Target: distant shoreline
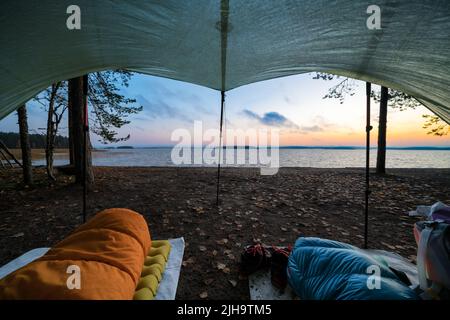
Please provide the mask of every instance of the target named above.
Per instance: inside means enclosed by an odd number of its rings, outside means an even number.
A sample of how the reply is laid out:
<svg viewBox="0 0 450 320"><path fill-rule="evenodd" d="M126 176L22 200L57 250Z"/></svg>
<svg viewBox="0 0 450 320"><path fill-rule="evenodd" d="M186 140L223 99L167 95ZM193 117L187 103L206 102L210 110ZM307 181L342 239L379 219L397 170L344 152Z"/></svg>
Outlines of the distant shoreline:
<svg viewBox="0 0 450 320"><path fill-rule="evenodd" d="M95 148L91 151L98 157L102 157L117 156L121 154L127 155L131 152L142 150L169 150L174 147L163 146L161 147L121 147L119 148L113 147ZM354 150L357 151L363 150L366 148L355 146L339 146L341 147L332 146L280 146L279 150L309 150L350 151ZM439 147L419 146L417 147L388 147L387 150L404 151L450 151L450 147ZM69 149L65 148L59 148L54 150L54 159L67 159L69 156ZM41 149L32 149L32 160L37 161L45 159L45 149L39 148ZM21 160L21 150L16 148L10 150L15 157L19 160ZM253 147L225 147L225 149L236 149L240 150L245 149L257 149ZM377 149L375 146L370 149L373 151ZM195 147L192 149L199 148L200 147Z"/></svg>
<svg viewBox="0 0 450 320"><path fill-rule="evenodd" d="M35 149L31 149L32 160L36 160L45 159L45 149L39 148ZM58 148L54 150L54 158L62 157L67 158L69 155L69 149L65 148ZM9 149L14 156L19 160L21 160L21 149ZM104 152L108 150L102 149L93 149L93 152Z"/></svg>
<svg viewBox="0 0 450 320"><path fill-rule="evenodd" d="M297 149L328 150L360 150L366 148L362 146L280 146L273 148L284 149ZM441 150L446 151L450 150L450 146L409 146L407 147L387 147L387 150L418 150L439 151ZM97 147L94 149L98 151L111 150L125 150L129 149L133 150L138 149L170 149L175 146L150 146L146 147L126 146L119 146L117 147ZM223 146L223 148L230 149L256 149L259 147L249 146ZM370 147L371 150L376 150L378 147ZM194 149L199 147L191 147ZM206 148L204 145L202 148Z"/></svg>

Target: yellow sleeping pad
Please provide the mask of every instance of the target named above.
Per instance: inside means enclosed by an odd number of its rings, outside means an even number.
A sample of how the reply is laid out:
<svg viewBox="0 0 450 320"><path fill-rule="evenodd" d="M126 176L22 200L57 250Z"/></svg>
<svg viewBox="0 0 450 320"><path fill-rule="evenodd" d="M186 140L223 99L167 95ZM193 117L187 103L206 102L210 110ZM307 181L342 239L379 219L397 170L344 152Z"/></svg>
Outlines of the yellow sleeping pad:
<svg viewBox="0 0 450 320"><path fill-rule="evenodd" d="M136 300L152 300L156 296L158 287L162 277L171 248L170 244L168 240L157 240L152 242L152 246L145 259L141 274L141 276L135 291L133 299Z"/></svg>

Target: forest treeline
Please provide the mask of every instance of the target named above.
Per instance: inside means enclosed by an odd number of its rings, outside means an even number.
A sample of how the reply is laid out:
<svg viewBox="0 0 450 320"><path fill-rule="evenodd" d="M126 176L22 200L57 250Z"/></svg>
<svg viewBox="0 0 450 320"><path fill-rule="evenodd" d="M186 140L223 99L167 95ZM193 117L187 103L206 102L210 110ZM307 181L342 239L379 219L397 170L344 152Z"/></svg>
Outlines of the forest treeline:
<svg viewBox="0 0 450 320"><path fill-rule="evenodd" d="M8 133L4 132L0 132L0 141L3 141L7 147L13 149L20 148L20 137L19 133L8 132ZM46 134L29 134L30 146L34 149L46 149ZM57 135L55 139L55 148L69 148L69 138L59 135Z"/></svg>

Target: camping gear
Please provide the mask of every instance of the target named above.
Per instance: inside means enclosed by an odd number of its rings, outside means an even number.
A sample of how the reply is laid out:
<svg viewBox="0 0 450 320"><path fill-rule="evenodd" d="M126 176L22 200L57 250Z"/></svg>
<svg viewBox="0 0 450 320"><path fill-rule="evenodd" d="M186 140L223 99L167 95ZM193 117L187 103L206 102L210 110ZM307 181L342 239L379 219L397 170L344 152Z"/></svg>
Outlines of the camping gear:
<svg viewBox="0 0 450 320"><path fill-rule="evenodd" d="M423 205L417 206L416 210L412 211L409 212L409 216L422 216L428 219L429 220L441 220L449 224L450 224L450 207L445 204L441 202L437 202L430 206L425 206Z"/></svg>
<svg viewBox="0 0 450 320"><path fill-rule="evenodd" d="M288 1L260 3L230 0L183 3L175 0L159 1L78 1L77 5L83 13L82 32L68 28L61 17L68 10L63 3L55 5L54 1L44 0L34 3L19 0L1 3L2 15L0 40L4 45L0 55L0 67L7 76L0 78L0 118L4 117L54 82L101 70L120 68L194 83L220 90L223 98L225 91L253 82L312 71L327 72L368 81L402 91L413 96L445 121L450 122L450 100L449 43L447 31L450 26L450 3L446 1L425 2L417 0L407 1L395 0L383 2L382 30L374 29L366 23L368 8L366 1L342 0L331 3L327 1ZM365 239L367 247L368 197L370 191L366 174ZM59 50L47 50L56 44ZM218 168L218 191L221 168ZM23 50L31 46L34 50Z"/></svg>
<svg viewBox="0 0 450 320"><path fill-rule="evenodd" d="M416 242L418 246L417 261L420 288L424 292L421 296L425 299L436 299L444 297L449 299L450 293L450 225L446 223L437 221L421 221L414 224L414 234Z"/></svg>
<svg viewBox="0 0 450 320"><path fill-rule="evenodd" d="M157 293L157 290L163 274L168 258L171 247L169 242L166 240L152 241L152 247L148 253L147 257L145 258L144 265L141 272L141 276L134 293L133 300L153 300Z"/></svg>
<svg viewBox="0 0 450 320"><path fill-rule="evenodd" d="M299 298L293 290L289 283L283 291L282 291L272 285L270 271L266 270L261 270L254 273L249 276L249 291L251 300L297 300ZM369 249L370 250L361 250L371 256L376 256L379 261L382 261L388 265L390 270L394 272L397 276L401 275L402 279L399 279L412 289L418 285L418 278L417 267L408 260L397 254L389 251ZM406 274L407 280L403 280Z"/></svg>
<svg viewBox="0 0 450 320"><path fill-rule="evenodd" d="M295 294L287 285L287 276L286 272L288 257L292 247L263 246L265 245L259 244L247 246L241 255L241 259L240 268L241 272L249 276L249 282L250 296L252 300L265 300L269 299L282 300L288 300L294 298Z"/></svg>
<svg viewBox="0 0 450 320"><path fill-rule="evenodd" d="M265 246L258 243L258 244L246 246L241 255L240 271L247 276L264 269L270 268L270 280L273 286L283 291L287 284L287 280L286 269L291 247L287 247Z"/></svg>
<svg viewBox="0 0 450 320"><path fill-rule="evenodd" d="M280 256L288 257L291 247L266 246L262 244L258 243L257 244L246 246L241 254L240 271L244 274L249 275L259 270L266 268L271 268L274 262L274 253L277 257L275 259L275 270L279 267L283 268L287 267L285 263L284 266L280 266L283 262L284 258Z"/></svg>
<svg viewBox="0 0 450 320"><path fill-rule="evenodd" d="M440 220L448 224L450 224L450 206L445 205L441 202L436 202L431 208L431 219L435 221L439 221Z"/></svg>
<svg viewBox="0 0 450 320"><path fill-rule="evenodd" d="M208 1L148 0L98 1L80 0L76 2L81 14L80 30L69 29L66 25L68 3L45 0L35 2L18 0L1 2L0 37L0 68L3 72L0 82L0 120L53 83L96 71L121 68L129 70L188 82L219 90L226 91L254 82L309 72L327 72L354 78L399 90L415 97L445 121L450 121L450 62L448 34L450 27L450 5L449 1L395 0L379 2L381 29L367 27L367 21L373 14L367 13L370 3L361 0L317 1L265 1L214 0Z"/></svg>
<svg viewBox="0 0 450 320"><path fill-rule="evenodd" d="M171 249L156 293L154 300L175 300L179 277L181 269L184 251L184 239L182 238L168 239ZM3 278L44 255L51 248L36 248L25 253L19 257L0 267L0 280ZM138 299L139 297L134 296L134 299ZM151 244L158 242L158 239ZM141 276L141 280L144 273Z"/></svg>
<svg viewBox="0 0 450 320"><path fill-rule="evenodd" d="M316 238L308 238L302 237L297 240L289 258L287 272L289 283L300 299L313 300L394 300L402 299L413 300L420 299L413 290L401 281L391 269L382 255L378 255L374 252L359 249L351 245L335 241Z"/></svg>
<svg viewBox="0 0 450 320"><path fill-rule="evenodd" d="M151 240L146 221L139 213L126 209L108 209L99 213L85 224L76 229L73 233L49 250L45 255L3 278L0 282L0 299L132 299L140 277L145 258L151 246ZM68 288L69 269L74 266L78 268L81 281L79 288Z"/></svg>
<svg viewBox="0 0 450 320"><path fill-rule="evenodd" d="M249 275L261 269L266 268L270 265L271 253L268 248L258 243L259 244L250 245L245 247L241 255L240 270L243 274Z"/></svg>
<svg viewBox="0 0 450 320"><path fill-rule="evenodd" d="M334 1L288 1L260 3L232 0L213 0L208 3L152 0L98 1L79 0L70 10L62 3L55 6L54 1L44 0L31 4L22 0L1 3L0 40L3 46L0 56L0 68L8 76L0 77L0 120L53 83L94 72L119 68L189 82L221 91L221 133L226 92L234 88L259 81L308 72L325 72L366 81L368 92L372 83L401 91L414 97L446 122L450 122L450 71L450 43L446 32L450 26L450 4L447 0L433 2L392 0L373 6L364 1L346 0ZM366 167L364 247L368 246L369 185L370 99L367 99L366 146ZM84 16L79 30L71 28L69 21L77 14ZM87 216L86 207L86 168L84 168L83 219ZM85 140L89 129L86 102L84 132ZM217 176L217 203L219 203L220 181L220 161ZM377 14L380 28L370 24ZM69 14L65 25L63 14ZM48 50L56 44L59 50ZM87 88L82 92L86 99Z"/></svg>
<svg viewBox="0 0 450 320"><path fill-rule="evenodd" d="M276 287L282 290L284 290L287 284L287 274L286 272L289 254L290 254L291 248L284 248L272 247L272 255L270 269L271 267L271 283Z"/></svg>

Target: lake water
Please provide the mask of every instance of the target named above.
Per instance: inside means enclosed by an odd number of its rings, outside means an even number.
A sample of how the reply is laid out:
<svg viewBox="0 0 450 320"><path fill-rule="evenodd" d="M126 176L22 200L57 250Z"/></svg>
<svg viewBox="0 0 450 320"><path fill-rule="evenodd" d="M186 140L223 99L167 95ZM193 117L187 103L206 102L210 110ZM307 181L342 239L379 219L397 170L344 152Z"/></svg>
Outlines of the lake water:
<svg viewBox="0 0 450 320"><path fill-rule="evenodd" d="M365 149L279 149L279 162L281 167L313 167L330 168L353 167L361 167L365 166ZM112 149L97 151L93 153L93 163L97 166L175 166L171 159L172 148L144 148L142 149ZM392 150L387 150L387 168L450 168L450 150ZM248 150L240 149L245 153L245 157L241 153L239 159L246 164L224 165L227 166L260 166L258 165L248 165ZM55 155L55 165L61 165L68 164L67 156ZM370 154L371 158L371 166L375 166L376 160L376 150L371 150ZM45 159L32 162L36 165L45 165ZM187 165L190 166L216 166L213 164L206 164L201 164ZM196 158L198 163L201 163L201 156ZM194 158L194 152L192 152L192 158Z"/></svg>

